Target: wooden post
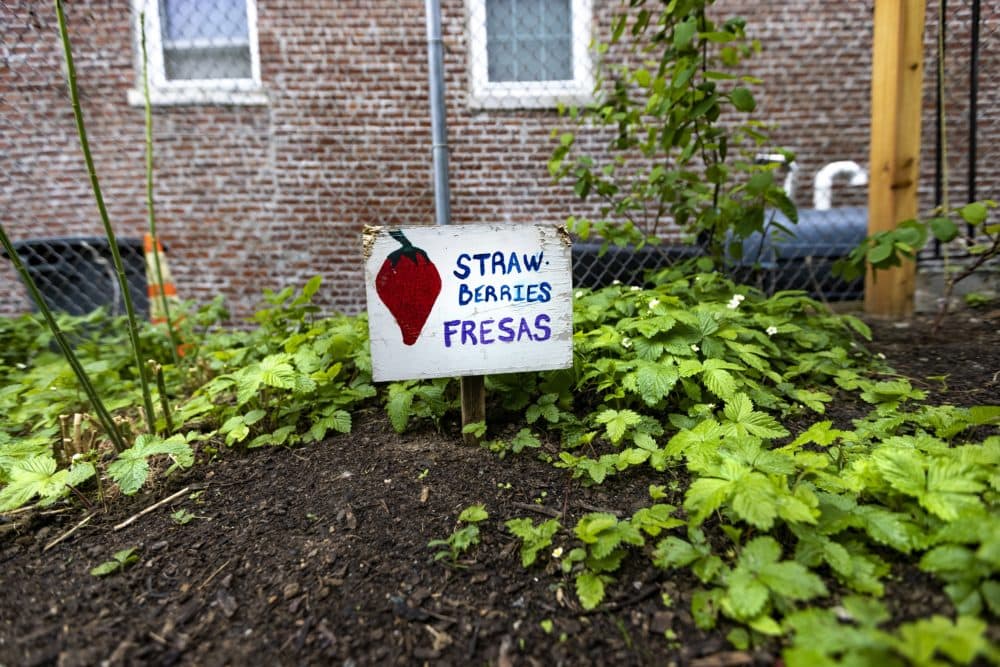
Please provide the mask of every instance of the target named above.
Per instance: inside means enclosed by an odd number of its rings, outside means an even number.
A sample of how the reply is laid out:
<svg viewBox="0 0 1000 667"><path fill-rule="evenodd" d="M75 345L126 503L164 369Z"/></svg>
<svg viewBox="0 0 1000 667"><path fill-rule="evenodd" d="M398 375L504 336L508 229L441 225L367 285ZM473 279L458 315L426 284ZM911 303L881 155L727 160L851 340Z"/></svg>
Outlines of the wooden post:
<svg viewBox="0 0 1000 667"><path fill-rule="evenodd" d="M898 223L917 216L923 77L923 30L925 19L926 0L875 0L871 103L870 175L868 203L868 234L894 229ZM897 319L909 316L914 312L915 261L905 261L902 266L879 272L876 281L869 266L865 289L865 312L874 316Z"/></svg>
<svg viewBox="0 0 1000 667"><path fill-rule="evenodd" d="M485 394L484 376L461 376L461 401L462 423L463 428L469 424L486 421ZM471 445L478 445L482 439L473 433L465 433L464 438L465 443Z"/></svg>

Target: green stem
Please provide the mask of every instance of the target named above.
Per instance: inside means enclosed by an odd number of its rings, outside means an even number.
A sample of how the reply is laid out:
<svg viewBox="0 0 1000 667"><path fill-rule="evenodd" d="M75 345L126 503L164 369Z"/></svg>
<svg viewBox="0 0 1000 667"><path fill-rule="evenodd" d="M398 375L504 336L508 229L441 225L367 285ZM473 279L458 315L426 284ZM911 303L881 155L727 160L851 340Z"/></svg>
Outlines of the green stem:
<svg viewBox="0 0 1000 667"><path fill-rule="evenodd" d="M30 294L46 321L60 349L84 390L98 418L118 452L124 451L128 448L120 432L96 391L88 376L72 350L32 277L25 267L1 224L0 225L0 242L20 275Z"/></svg>
<svg viewBox="0 0 1000 667"><path fill-rule="evenodd" d="M150 366L156 380L161 407L164 417L168 436L174 433L174 426L170 410L166 386L164 377L163 368L161 365L153 360L150 360Z"/></svg>
<svg viewBox="0 0 1000 667"><path fill-rule="evenodd" d="M111 225L100 187L86 132L80 101L73 58L62 0L55 0L55 5L67 71L67 77L72 106L82 151L84 156L92 188L111 252L127 314L129 334L144 401L147 425L150 432L155 430L152 398L144 366L140 357L138 328L133 303L117 241Z"/></svg>
<svg viewBox="0 0 1000 667"><path fill-rule="evenodd" d="M180 359L177 351L180 345L175 331L168 300L163 292L164 284L160 258L159 243L156 226L153 192L153 152L152 107L149 89L148 72L148 59L145 26L145 12L140 12L140 28L145 116L146 174L146 197L149 231L152 243L155 273L159 287L159 299L162 304L168 333L171 343L171 354L175 366L180 366Z"/></svg>

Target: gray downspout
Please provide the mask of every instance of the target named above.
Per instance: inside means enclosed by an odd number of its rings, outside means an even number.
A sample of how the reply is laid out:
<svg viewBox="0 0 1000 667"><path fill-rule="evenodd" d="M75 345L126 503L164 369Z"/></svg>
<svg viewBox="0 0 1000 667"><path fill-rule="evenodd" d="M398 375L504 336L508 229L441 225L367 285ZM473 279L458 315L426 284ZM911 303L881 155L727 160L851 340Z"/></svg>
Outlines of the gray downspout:
<svg viewBox="0 0 1000 667"><path fill-rule="evenodd" d="M436 225L446 225L450 223L450 203L448 151L444 88L443 47L441 29L441 13L440 0L425 0L428 51L430 104L432 127L432 148L435 213Z"/></svg>

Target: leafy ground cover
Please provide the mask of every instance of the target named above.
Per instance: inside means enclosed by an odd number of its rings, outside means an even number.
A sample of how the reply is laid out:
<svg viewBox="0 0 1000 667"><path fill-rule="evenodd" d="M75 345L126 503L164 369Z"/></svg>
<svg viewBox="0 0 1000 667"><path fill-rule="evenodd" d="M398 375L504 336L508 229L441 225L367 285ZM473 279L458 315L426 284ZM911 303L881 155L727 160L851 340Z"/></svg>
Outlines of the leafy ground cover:
<svg viewBox="0 0 1000 667"><path fill-rule="evenodd" d="M963 664L996 660L998 476L997 394L1000 351L997 312L950 320L951 328L929 337L924 322L877 326L870 345L865 325L789 293L769 299L712 275L664 274L652 290L617 286L576 296L577 365L574 371L490 378L490 419L481 448L464 446L457 422L454 382L398 383L377 389L368 382L364 318L316 318L308 299L319 283L270 295L252 330L210 332L212 313L190 316L184 368L171 367L161 334L144 332L149 354L162 362L172 425L159 413L160 433L139 435L128 452L114 453L88 421L70 416L85 407L69 375L28 324L12 324L3 362L2 489L0 560L8 574L0 591L0 664L311 662L501 664L801 664ZM78 349L127 427L138 395L126 361L95 337L117 329L95 318L68 324L79 338ZM165 497L171 501L123 526L125 520Z"/></svg>

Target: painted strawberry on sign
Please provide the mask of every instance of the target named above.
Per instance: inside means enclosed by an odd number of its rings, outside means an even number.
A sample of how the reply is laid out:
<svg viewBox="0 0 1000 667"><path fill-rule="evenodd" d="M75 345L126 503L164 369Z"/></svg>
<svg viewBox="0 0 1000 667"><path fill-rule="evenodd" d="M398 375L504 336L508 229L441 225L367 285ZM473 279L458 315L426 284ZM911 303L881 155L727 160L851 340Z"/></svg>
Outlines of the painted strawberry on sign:
<svg viewBox="0 0 1000 667"><path fill-rule="evenodd" d="M389 254L378 273L375 282L376 291L380 299L394 317L401 331L404 344L412 345L416 342L441 290L442 282L437 269L424 250L414 247L401 231L397 230L388 233L403 246Z"/></svg>

